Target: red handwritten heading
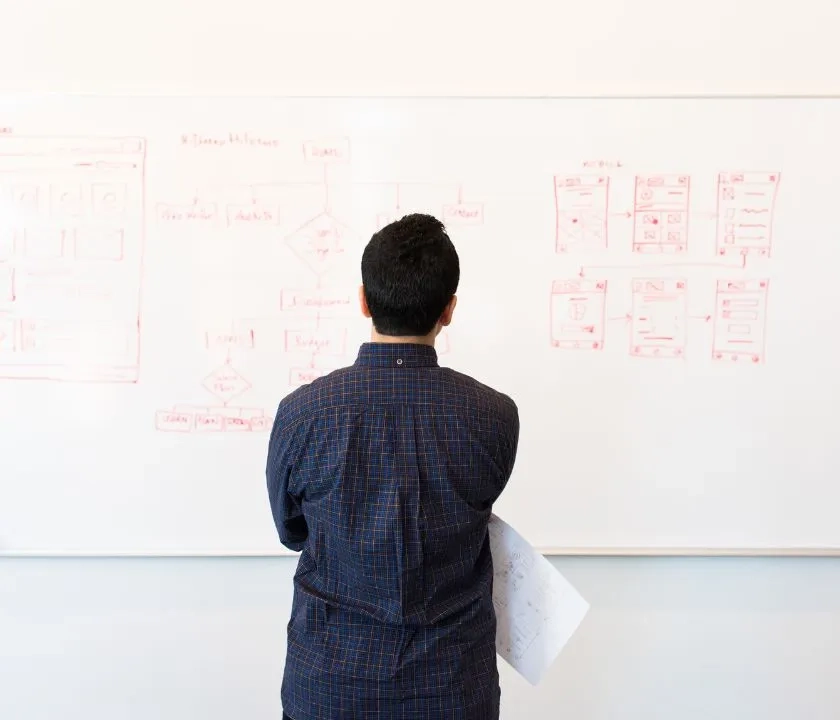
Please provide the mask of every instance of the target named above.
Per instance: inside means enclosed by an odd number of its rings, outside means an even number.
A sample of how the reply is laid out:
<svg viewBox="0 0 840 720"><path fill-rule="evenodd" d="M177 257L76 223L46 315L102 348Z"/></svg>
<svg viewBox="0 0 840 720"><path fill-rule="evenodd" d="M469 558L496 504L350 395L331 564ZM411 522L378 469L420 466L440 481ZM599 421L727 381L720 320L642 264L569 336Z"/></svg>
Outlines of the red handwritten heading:
<svg viewBox="0 0 840 720"><path fill-rule="evenodd" d="M223 330L209 330L205 332L205 347L209 349L228 348L240 347L251 349L255 348L255 332L251 329L246 329L238 332L234 332Z"/></svg>
<svg viewBox="0 0 840 720"><path fill-rule="evenodd" d="M162 204L158 205L158 216L161 221L183 221L214 222L217 216L217 211L215 203L196 203L188 205L174 205Z"/></svg>
<svg viewBox="0 0 840 720"><path fill-rule="evenodd" d="M287 331L285 344L287 352L297 352L320 353L330 355L340 355L344 353L345 337L345 331L341 330L330 331L308 330L301 330L297 331Z"/></svg>
<svg viewBox="0 0 840 720"><path fill-rule="evenodd" d="M328 289L311 289L307 290L283 290L281 297L282 310L312 309L316 310L341 307L350 307L352 299L349 293L340 290Z"/></svg>
<svg viewBox="0 0 840 720"><path fill-rule="evenodd" d="M274 149L280 147L280 142L277 138L266 137L247 132L229 132L225 135L217 136L204 135L197 133L183 133L180 137L181 146L193 149L205 148L238 147L250 147L260 149Z"/></svg>
<svg viewBox="0 0 840 720"><path fill-rule="evenodd" d="M303 146L305 161L334 164L350 162L350 146L348 138L327 138L329 139L313 140L305 142Z"/></svg>
<svg viewBox="0 0 840 720"><path fill-rule="evenodd" d="M457 204L445 205L443 210L445 224L471 225L479 225L483 223L484 215L483 205L479 203L459 203Z"/></svg>
<svg viewBox="0 0 840 720"><path fill-rule="evenodd" d="M228 226L239 225L277 225L280 221L280 213L278 207L253 202L249 204L233 205L227 205L227 222Z"/></svg>
<svg viewBox="0 0 840 720"><path fill-rule="evenodd" d="M589 160L583 161L582 166L589 169L594 168L602 169L611 168L615 169L624 167L623 163L619 160L606 160L600 159L598 160Z"/></svg>

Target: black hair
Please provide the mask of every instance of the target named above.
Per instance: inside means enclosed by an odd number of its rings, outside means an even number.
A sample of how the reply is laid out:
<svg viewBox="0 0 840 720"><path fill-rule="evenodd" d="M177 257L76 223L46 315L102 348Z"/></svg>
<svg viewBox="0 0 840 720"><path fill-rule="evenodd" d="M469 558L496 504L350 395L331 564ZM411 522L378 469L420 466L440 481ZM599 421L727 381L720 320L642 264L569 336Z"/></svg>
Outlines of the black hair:
<svg viewBox="0 0 840 720"><path fill-rule="evenodd" d="M424 336L431 332L457 290L460 277L460 268L458 254L442 222L433 216L422 214L410 214L384 227L374 234L364 250L361 263L362 280L365 297L376 331L385 336Z"/></svg>

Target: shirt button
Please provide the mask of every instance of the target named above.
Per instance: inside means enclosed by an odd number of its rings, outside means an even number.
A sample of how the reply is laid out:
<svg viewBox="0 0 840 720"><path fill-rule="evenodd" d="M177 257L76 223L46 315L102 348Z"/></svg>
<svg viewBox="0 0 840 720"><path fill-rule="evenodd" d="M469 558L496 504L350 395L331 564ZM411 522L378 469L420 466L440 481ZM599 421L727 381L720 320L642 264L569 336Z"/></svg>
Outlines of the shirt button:
<svg viewBox="0 0 840 720"><path fill-rule="evenodd" d="M397 365L401 365L403 364L403 360L401 359L397 359Z"/></svg>

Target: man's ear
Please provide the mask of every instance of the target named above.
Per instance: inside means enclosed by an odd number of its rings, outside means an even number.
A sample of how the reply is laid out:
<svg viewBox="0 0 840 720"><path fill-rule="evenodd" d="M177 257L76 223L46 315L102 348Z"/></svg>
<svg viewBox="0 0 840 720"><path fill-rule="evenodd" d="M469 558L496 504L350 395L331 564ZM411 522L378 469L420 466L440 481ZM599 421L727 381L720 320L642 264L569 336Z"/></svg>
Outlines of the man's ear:
<svg viewBox="0 0 840 720"><path fill-rule="evenodd" d="M363 285L359 287L359 302L362 315L366 318L371 319L371 314L367 302L364 290L364 286Z"/></svg>
<svg viewBox="0 0 840 720"><path fill-rule="evenodd" d="M446 327L451 323L457 301L457 296L453 296L442 314L440 319L440 323L442 327Z"/></svg>

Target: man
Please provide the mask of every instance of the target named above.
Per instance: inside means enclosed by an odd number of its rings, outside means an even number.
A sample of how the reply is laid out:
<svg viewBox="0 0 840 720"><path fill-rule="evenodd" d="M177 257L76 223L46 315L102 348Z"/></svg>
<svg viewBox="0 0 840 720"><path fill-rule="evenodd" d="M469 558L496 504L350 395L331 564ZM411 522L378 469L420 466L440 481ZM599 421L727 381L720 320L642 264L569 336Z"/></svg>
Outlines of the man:
<svg viewBox="0 0 840 720"><path fill-rule="evenodd" d="M270 441L266 476L271 507L282 544L301 553L296 573L282 696L285 716L291 720L374 719L494 720L498 718L500 693L495 648L496 619L492 602L492 564L487 531L492 508L511 476L519 440L518 409L511 399L466 376L438 365L434 338L452 320L460 274L459 257L441 222L427 215L413 214L387 226L373 236L362 255L360 301L363 314L373 320L371 341L363 344L354 363L294 391L280 403Z"/></svg>

